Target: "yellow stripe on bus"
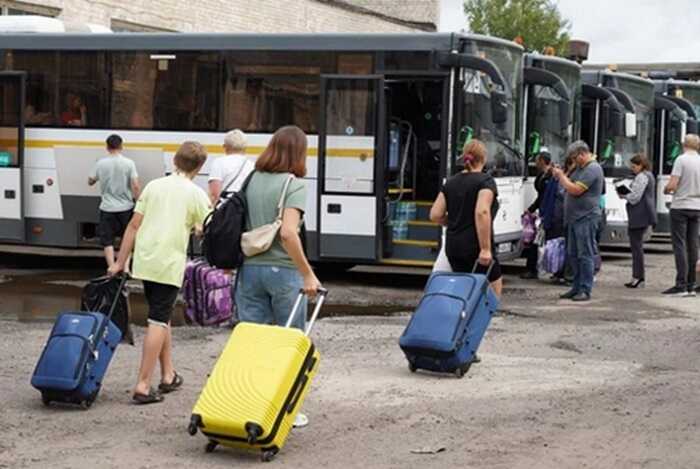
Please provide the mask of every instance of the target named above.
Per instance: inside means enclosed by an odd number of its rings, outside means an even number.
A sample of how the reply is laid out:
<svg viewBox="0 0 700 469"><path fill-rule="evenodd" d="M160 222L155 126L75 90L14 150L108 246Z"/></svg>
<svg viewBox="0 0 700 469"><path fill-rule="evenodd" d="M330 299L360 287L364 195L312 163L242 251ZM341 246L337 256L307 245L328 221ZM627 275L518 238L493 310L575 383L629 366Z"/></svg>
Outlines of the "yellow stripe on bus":
<svg viewBox="0 0 700 469"><path fill-rule="evenodd" d="M25 140L25 148L62 148L71 147L94 148L104 149L105 145L103 141L92 141L30 140ZM374 157L374 149L366 149L330 148L326 151L329 157L340 157L366 159ZM164 152L176 152L180 145L179 144L165 143L136 142L123 145L125 149L152 149L161 150ZM256 156L260 154L264 151L265 147L259 146L251 146L246 149L246 154ZM208 153L224 153L221 145L204 145ZM306 154L311 157L318 157L318 152L317 148L309 147ZM0 145L15 145L16 141L8 139L0 139Z"/></svg>

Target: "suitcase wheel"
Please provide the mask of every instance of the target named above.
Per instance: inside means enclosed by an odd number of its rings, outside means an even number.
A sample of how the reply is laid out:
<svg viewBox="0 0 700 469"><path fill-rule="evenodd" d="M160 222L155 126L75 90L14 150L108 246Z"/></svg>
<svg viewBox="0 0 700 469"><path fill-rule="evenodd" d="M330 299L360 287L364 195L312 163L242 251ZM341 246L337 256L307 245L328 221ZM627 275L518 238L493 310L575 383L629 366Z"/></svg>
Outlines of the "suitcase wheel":
<svg viewBox="0 0 700 469"><path fill-rule="evenodd" d="M201 424L202 420L201 421L201 416L197 415L192 415L191 418L190 422L188 426L188 433L193 436L197 433L198 429Z"/></svg>
<svg viewBox="0 0 700 469"><path fill-rule="evenodd" d="M85 410L89 409L94 401L94 399L93 398L89 398L80 402L80 404L79 404L81 409Z"/></svg>
<svg viewBox="0 0 700 469"><path fill-rule="evenodd" d="M263 450L262 454L262 458L261 458L263 462L271 462L275 457L278 452L278 448L271 448L273 449Z"/></svg>
<svg viewBox="0 0 700 469"><path fill-rule="evenodd" d="M411 373L415 373L417 370L417 368L413 363L409 362L408 367Z"/></svg>
<svg viewBox="0 0 700 469"><path fill-rule="evenodd" d="M42 393L41 399L44 406L50 406L51 400L47 394Z"/></svg>
<svg viewBox="0 0 700 469"><path fill-rule="evenodd" d="M210 453L214 451L218 445L218 442L217 442L213 440L209 440L206 446L205 447L205 451L206 453Z"/></svg>
<svg viewBox="0 0 700 469"><path fill-rule="evenodd" d="M472 362L470 362L458 368L454 371L455 376L460 379L464 377L464 376L469 370L471 366Z"/></svg>

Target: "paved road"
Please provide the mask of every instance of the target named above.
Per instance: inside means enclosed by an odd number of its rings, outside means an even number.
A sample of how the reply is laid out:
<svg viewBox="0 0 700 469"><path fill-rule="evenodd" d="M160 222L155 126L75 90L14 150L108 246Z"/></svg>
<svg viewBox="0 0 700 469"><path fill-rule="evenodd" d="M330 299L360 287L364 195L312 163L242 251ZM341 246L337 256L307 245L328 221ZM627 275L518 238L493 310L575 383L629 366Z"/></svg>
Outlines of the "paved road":
<svg viewBox="0 0 700 469"><path fill-rule="evenodd" d="M699 468L700 442L700 365L700 299L665 299L658 294L672 279L672 259L667 255L649 256L649 287L641 292L622 288L629 274L630 261L626 253L608 257L596 284L594 301L583 306L557 300L561 287L509 278L501 314L494 319L480 351L483 360L464 379L409 372L396 342L409 316L339 316L322 319L313 335L322 354L321 368L304 408L312 424L293 433L287 446L270 467L347 467L600 468ZM88 412L42 407L38 394L27 383L51 323L15 321L16 313L0 300L0 394L4 404L0 433L0 467L63 468L101 467L158 468L250 467L259 465L257 457L224 450L205 455L203 437L191 437L185 432L191 407L229 333L223 329L175 328L175 352L177 367L187 380L183 389L158 406L139 408L128 405L129 391L137 370L139 348L126 346L120 347L98 402ZM325 277L335 304L334 313L410 308L419 297L424 278L413 274L389 275L365 271ZM84 276L79 269L69 275L59 272L41 277L55 283L61 275L74 282ZM143 329L136 328L139 343Z"/></svg>

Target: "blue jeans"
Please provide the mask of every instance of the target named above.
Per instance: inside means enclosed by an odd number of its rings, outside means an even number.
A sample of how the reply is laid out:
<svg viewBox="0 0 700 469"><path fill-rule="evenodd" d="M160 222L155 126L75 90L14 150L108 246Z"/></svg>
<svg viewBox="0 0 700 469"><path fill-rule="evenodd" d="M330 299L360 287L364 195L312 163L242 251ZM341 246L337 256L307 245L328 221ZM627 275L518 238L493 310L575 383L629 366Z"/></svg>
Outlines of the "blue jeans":
<svg viewBox="0 0 700 469"><path fill-rule="evenodd" d="M238 271L238 284L236 289L235 298L239 321L267 324L285 325L291 312L300 290L303 286L303 278L295 268L260 265L244 265ZM308 299L304 298L294 319L292 326L303 330L305 325Z"/></svg>
<svg viewBox="0 0 700 469"><path fill-rule="evenodd" d="M585 293L590 294L593 286L594 270L595 266L594 259L598 253L597 236L601 221L600 215L589 215L578 220L570 224L567 229L567 251L568 261L573 273L573 283L572 290L577 293Z"/></svg>

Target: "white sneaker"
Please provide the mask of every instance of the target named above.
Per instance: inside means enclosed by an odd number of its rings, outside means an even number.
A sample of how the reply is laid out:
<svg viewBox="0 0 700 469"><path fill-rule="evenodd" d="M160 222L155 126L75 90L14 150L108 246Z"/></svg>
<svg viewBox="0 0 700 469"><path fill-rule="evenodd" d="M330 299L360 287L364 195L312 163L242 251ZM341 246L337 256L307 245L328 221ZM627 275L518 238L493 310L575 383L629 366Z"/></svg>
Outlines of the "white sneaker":
<svg viewBox="0 0 700 469"><path fill-rule="evenodd" d="M696 291L694 290L690 290L692 291L688 291L682 296L687 297L696 297L697 295Z"/></svg>
<svg viewBox="0 0 700 469"><path fill-rule="evenodd" d="M306 426L309 424L309 420L307 416L299 412L295 418L293 425L293 428L301 428Z"/></svg>

